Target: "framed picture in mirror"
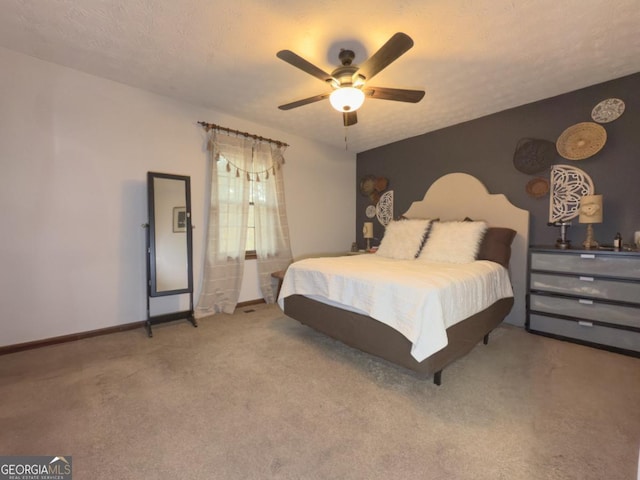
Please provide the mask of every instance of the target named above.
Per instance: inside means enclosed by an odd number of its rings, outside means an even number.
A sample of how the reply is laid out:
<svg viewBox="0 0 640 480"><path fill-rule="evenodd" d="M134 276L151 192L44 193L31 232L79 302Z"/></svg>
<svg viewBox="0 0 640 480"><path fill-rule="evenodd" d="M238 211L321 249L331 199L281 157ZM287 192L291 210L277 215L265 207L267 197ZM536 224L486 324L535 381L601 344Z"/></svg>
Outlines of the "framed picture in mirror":
<svg viewBox="0 0 640 480"><path fill-rule="evenodd" d="M186 232L186 207L173 207L173 232L176 233L182 232Z"/></svg>

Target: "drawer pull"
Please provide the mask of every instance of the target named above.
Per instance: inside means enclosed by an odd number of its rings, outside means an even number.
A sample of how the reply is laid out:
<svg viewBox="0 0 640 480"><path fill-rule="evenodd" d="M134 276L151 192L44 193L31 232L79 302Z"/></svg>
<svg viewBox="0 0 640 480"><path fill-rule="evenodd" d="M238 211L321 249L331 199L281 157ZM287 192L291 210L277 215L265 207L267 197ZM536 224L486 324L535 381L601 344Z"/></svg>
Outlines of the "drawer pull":
<svg viewBox="0 0 640 480"><path fill-rule="evenodd" d="M593 323L592 322L584 321L578 321L578 323L580 326L589 327L593 327Z"/></svg>
<svg viewBox="0 0 640 480"><path fill-rule="evenodd" d="M580 254L580 258L587 259L595 259L595 254Z"/></svg>
<svg viewBox="0 0 640 480"><path fill-rule="evenodd" d="M581 276L580 275L579 280L584 281L593 282L594 280L594 278L593 277Z"/></svg>
<svg viewBox="0 0 640 480"><path fill-rule="evenodd" d="M577 301L581 304L586 305L593 305L593 301L592 300L584 299L580 299Z"/></svg>

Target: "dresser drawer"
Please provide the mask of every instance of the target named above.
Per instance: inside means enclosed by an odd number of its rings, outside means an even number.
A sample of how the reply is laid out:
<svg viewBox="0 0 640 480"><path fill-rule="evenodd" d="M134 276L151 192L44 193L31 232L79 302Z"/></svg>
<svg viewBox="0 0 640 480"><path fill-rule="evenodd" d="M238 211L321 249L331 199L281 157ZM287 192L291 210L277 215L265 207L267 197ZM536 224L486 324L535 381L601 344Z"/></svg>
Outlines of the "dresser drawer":
<svg viewBox="0 0 640 480"><path fill-rule="evenodd" d="M530 310L540 312L575 317L579 319L598 321L617 325L640 328L640 308L616 305L581 299L576 299L530 294Z"/></svg>
<svg viewBox="0 0 640 480"><path fill-rule="evenodd" d="M564 253L558 254L552 253L532 252L531 257L531 269L565 273L586 274L619 278L636 279L640 279L640 257L636 256L616 255L618 256L593 253Z"/></svg>
<svg viewBox="0 0 640 480"><path fill-rule="evenodd" d="M610 300L637 303L640 305L640 283L618 281L614 280L605 280L584 275L582 276L571 276L536 273L532 273L530 277L530 290L535 290L584 297L600 298Z"/></svg>
<svg viewBox="0 0 640 480"><path fill-rule="evenodd" d="M622 349L636 352L640 352L640 333L631 331L595 325L590 326L577 323L579 322L538 315L530 314L529 319L529 329L593 343Z"/></svg>

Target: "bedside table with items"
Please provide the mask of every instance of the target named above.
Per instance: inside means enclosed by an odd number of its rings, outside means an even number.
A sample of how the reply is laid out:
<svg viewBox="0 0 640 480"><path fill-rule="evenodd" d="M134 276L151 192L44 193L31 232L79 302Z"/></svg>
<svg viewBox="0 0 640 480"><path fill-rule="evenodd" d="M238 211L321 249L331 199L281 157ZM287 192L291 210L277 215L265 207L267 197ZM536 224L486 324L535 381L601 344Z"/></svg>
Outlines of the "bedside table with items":
<svg viewBox="0 0 640 480"><path fill-rule="evenodd" d="M529 286L527 298L527 310L526 329L530 332L634 356L640 358L640 251L620 251L559 249L554 247L531 247L529 254Z"/></svg>

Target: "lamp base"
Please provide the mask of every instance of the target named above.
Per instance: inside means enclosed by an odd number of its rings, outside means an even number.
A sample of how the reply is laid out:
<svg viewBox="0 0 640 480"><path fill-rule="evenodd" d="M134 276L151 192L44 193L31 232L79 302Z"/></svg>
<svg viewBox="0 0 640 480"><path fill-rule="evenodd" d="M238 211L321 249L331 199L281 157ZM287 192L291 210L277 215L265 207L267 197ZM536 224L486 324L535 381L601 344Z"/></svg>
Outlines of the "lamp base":
<svg viewBox="0 0 640 480"><path fill-rule="evenodd" d="M593 233L593 229L592 224L588 224L587 227L587 237L583 243L584 244L582 244L585 249L597 249L599 246L598 242L594 240Z"/></svg>
<svg viewBox="0 0 640 480"><path fill-rule="evenodd" d="M571 226L571 222L558 221L560 222L548 223L549 226L556 226L560 227L560 236L556 242L556 248L563 249L569 249L571 242L567 238L567 227Z"/></svg>

